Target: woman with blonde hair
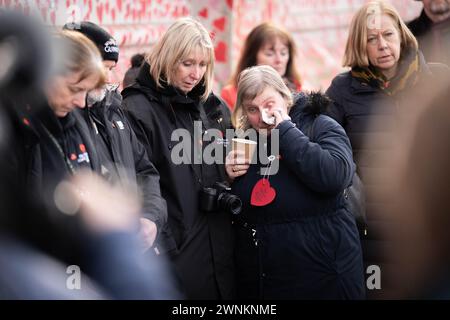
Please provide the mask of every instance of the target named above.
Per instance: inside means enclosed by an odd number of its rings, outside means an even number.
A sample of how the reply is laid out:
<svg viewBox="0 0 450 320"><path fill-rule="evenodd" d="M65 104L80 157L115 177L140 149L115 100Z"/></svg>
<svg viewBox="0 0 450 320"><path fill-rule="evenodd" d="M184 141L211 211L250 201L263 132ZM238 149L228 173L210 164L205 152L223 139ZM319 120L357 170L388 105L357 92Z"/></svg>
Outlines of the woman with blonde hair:
<svg viewBox="0 0 450 320"><path fill-rule="evenodd" d="M89 135L89 131L83 119L72 112L77 108L84 108L87 92L104 84L105 75L101 57L99 51L89 39L81 34L71 31L63 31L54 35L52 40L58 50L55 66L51 74L43 85L43 95L33 97L33 101L29 101L24 97L25 101L17 102L16 115L20 120L18 130L23 132L24 139L33 143L25 142L18 152L23 153L18 159L24 161L18 168L23 179L20 183L36 187L38 192L51 191L56 184L67 175L73 174L81 168L99 170L96 153Z"/></svg>
<svg viewBox="0 0 450 320"><path fill-rule="evenodd" d="M301 78L297 69L296 62L297 51L295 43L292 37L288 32L277 26L271 23L266 22L257 26L250 32L245 41L239 61L236 70L228 84L221 90L221 96L232 111L235 107L237 91L237 85L239 74L246 68L258 65L269 65L277 71L283 79L288 87L293 92L299 92L301 89Z"/></svg>
<svg viewBox="0 0 450 320"><path fill-rule="evenodd" d="M221 142L216 141L210 142L202 141L202 135L211 129L219 129L224 135L226 129L231 127L228 108L212 92L214 61L214 48L208 32L200 23L191 18L183 18L172 24L145 59L135 83L123 91L123 106L137 135L146 147L150 159L158 170L161 177L161 193L167 202L168 210L168 223L157 240L156 247L161 254L168 254L172 261L183 291L188 299L225 299L233 297L234 279L233 271L231 225L230 215L221 208L214 210L201 209L200 197L204 189L213 186L215 182L225 180L223 165L216 163L206 164L196 150L203 151L207 147ZM177 144L176 134L182 132L190 134L181 142ZM179 150L183 144L193 148ZM198 135L200 140L193 138ZM223 144L216 147L223 148Z"/></svg>
<svg viewBox="0 0 450 320"><path fill-rule="evenodd" d="M38 92L29 96L15 98L11 103L10 114L12 133L16 143L10 152L11 172L16 190L25 190L34 196L38 202L42 201L53 209L55 205L54 196L57 185L63 180L85 169L100 172L96 151L92 143L87 125L82 117L72 112L77 108L84 108L87 92L103 84L105 77L101 56L94 44L87 37L72 31L64 31L54 35L51 40L57 49L58 56L54 67ZM55 239L66 239L74 236L75 225L66 221L72 219L55 214L35 221L26 221L34 227L28 233L30 239L36 239L36 245L47 249L59 258L68 261L78 261L77 250L72 250L71 241L55 241ZM45 223L60 226L57 230L60 234L52 234L49 230L56 230Z"/></svg>
<svg viewBox="0 0 450 320"><path fill-rule="evenodd" d="M442 66L427 64L418 48L417 41L393 6L383 1L371 1L362 6L353 17L350 27L343 61L343 65L352 69L335 77L327 93L334 103L329 114L344 127L350 139L357 168L357 172L368 191L385 188L377 178L384 169L380 164L379 159L390 153L392 142L395 137L394 128L408 113L412 91L420 92L424 85L437 80L438 75L445 76L447 69ZM387 226L393 228L394 224L387 219L380 219L380 212L385 210L389 203L388 196L374 198L369 193L366 202L367 225L361 232L363 249L366 265L376 264L381 267L381 271L387 278L388 272L384 265L386 260L382 249L389 244L389 240L381 236L379 230ZM374 294L383 296L386 286L381 285L381 289L372 291ZM384 137L391 137L388 139L380 139Z"/></svg>
<svg viewBox="0 0 450 320"><path fill-rule="evenodd" d="M143 255L142 250L136 238L136 226L139 221L140 201L132 191L114 187L92 172L96 150L90 148L88 131L72 109L83 107L87 91L102 83L104 79L102 60L96 47L84 36L78 33L66 31L51 37L32 19L15 12L2 12L0 14L0 51L18 59L12 65L8 79L0 79L1 102L0 169L0 268L2 272L0 279L0 299L170 299L179 297L168 286L171 282L165 267ZM20 50L34 53L33 60L34 66L24 78ZM60 54L56 68L51 68L55 51ZM14 46L3 52L4 40L13 42ZM69 280L68 272L72 274L74 282ZM43 75L37 70L49 70ZM57 46L57 50L53 51L53 44Z"/></svg>
<svg viewBox="0 0 450 320"><path fill-rule="evenodd" d="M63 30L56 34L54 38L60 50L61 50L57 58L60 63L59 67L54 75L45 87L45 92L48 99L50 107L58 117L64 117L77 107L84 109L87 92L104 84L106 77L101 56L96 46L85 36L77 32L67 30Z"/></svg>
<svg viewBox="0 0 450 320"><path fill-rule="evenodd" d="M258 143L257 162L250 165L248 159L243 159L238 150L234 150L227 156L226 171L232 183L232 192L241 198L243 205L242 213L234 218L234 223L237 246L235 250L238 297L245 299L365 299L361 247L354 219L344 207L344 190L349 184L354 172L350 143L342 127L324 113L330 101L318 93L307 95L301 94L294 98L277 71L268 66L256 66L244 70L239 78L237 104L234 112L240 114L237 125L239 129L256 131L255 135L268 135L272 138L266 142ZM278 134L278 139L272 139L274 134Z"/></svg>

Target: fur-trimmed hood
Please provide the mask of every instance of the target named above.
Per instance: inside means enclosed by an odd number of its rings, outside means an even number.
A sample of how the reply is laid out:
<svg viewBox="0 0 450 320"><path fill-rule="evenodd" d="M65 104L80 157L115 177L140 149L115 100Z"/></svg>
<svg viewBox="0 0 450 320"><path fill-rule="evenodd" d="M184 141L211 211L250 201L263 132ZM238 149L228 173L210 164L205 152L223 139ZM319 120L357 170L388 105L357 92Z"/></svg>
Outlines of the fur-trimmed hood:
<svg viewBox="0 0 450 320"><path fill-rule="evenodd" d="M295 118L301 114L306 115L312 115L316 116L322 114L326 114L332 102L330 98L326 95L319 91L306 94L302 92L294 96L294 104L290 111L290 117Z"/></svg>

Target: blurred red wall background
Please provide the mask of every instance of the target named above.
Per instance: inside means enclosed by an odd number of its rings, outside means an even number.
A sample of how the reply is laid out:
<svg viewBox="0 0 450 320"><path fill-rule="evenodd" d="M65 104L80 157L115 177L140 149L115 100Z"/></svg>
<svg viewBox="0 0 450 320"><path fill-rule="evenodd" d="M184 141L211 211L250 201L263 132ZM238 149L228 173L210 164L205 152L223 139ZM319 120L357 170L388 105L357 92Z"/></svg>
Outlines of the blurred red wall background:
<svg viewBox="0 0 450 320"><path fill-rule="evenodd" d="M218 91L227 81L236 63L242 43L249 31L262 21L271 21L285 28L292 33L299 49L298 63L304 82L304 89L326 89L334 76L342 71L341 62L349 24L354 11L367 1L359 0L206 0L47 0L0 0L0 7L8 7L39 16L46 24L60 28L64 23L75 20L88 20L99 24L109 31L117 40L121 49L119 62L115 72L116 81L121 82L124 73L129 66L129 59L135 53L148 51L152 45L177 18L184 16L193 16L201 21L213 36L216 52L215 87ZM412 0L391 0L407 22L420 13L421 3Z"/></svg>

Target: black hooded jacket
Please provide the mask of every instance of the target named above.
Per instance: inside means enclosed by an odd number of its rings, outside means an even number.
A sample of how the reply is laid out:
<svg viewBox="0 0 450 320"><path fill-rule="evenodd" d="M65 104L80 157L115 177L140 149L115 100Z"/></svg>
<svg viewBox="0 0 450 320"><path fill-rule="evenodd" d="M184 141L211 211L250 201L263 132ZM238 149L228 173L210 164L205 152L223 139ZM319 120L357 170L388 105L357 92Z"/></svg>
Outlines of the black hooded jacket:
<svg viewBox="0 0 450 320"><path fill-rule="evenodd" d="M77 225L79 222L76 216L63 215L55 206L55 189L60 182L82 168L100 173L99 161L85 121L78 114L71 112L63 118L57 118L44 99L40 97L33 102L25 105L12 104L8 110L14 144L10 150L7 165L9 171L7 179L13 184L12 188L16 190L22 190L24 197L28 196L39 205L45 205L45 210L36 215L14 216L11 222L16 232L43 250L69 263L78 263L80 258L76 242L83 238Z"/></svg>
<svg viewBox="0 0 450 320"><path fill-rule="evenodd" d="M103 100L84 110L75 110L75 112L81 112L89 126L94 145L99 155L99 163L109 163L113 168L112 176L117 176L122 183L126 183L127 187L132 186L138 186L142 195L143 205L143 216L154 222L157 226L159 232L167 221L167 208L165 200L161 196L159 181L160 177L158 172L148 158L145 148L137 138L126 117L123 111L120 107L122 100L120 95L115 91L109 91Z"/></svg>
<svg viewBox="0 0 450 320"><path fill-rule="evenodd" d="M202 138L197 135L202 134L211 129L219 129L225 136L225 130L231 127L229 111L225 104L212 93L204 103L200 103L200 97L204 92L204 87L201 83L186 95L182 95L178 90L171 86L157 87L149 72L149 64L143 64L135 84L123 90L123 107L137 136L145 146L150 159L161 174L161 193L167 202L168 210L168 224L159 238L158 249L162 252L169 252L176 266L179 270L179 275L189 298L232 298L233 280L231 222L229 214L224 212L203 212L200 208L199 200L203 188L211 186L217 181L226 180L223 165L207 165L202 161L192 161L194 145ZM176 136L188 133L188 137L183 142L191 146L190 150L180 151L181 139ZM218 139L210 143L217 143L221 149L225 140ZM194 120L202 131L194 133ZM204 141L203 146L211 145ZM182 158L185 162L181 163Z"/></svg>

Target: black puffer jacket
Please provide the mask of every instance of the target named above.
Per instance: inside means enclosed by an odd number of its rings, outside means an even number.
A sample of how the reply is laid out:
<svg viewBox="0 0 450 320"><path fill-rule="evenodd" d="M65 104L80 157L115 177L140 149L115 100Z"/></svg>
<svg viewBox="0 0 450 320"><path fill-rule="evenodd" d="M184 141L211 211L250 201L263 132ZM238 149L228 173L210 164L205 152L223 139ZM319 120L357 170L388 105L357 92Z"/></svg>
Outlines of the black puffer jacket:
<svg viewBox="0 0 450 320"><path fill-rule="evenodd" d="M150 159L162 176L160 182L162 195L167 202L168 210L168 224L159 238L158 249L162 252L169 252L188 298L197 299L231 298L233 294L234 273L233 275L231 220L229 214L222 212L205 213L200 210L199 198L202 188L225 179L224 169L222 165L191 164L175 164L172 158L172 151L179 147L178 140L173 141L172 134L176 129L182 129L190 135L190 145L194 146L194 123L202 118L202 113L207 115L202 130L213 128L219 129L223 132L230 127L230 115L227 107L213 93L203 105L198 100L205 88L199 83L188 95L182 95L173 87L157 88L155 82L150 76L148 64L143 64L135 84L123 90L123 107L137 136L145 146ZM192 153L188 151L182 156L191 157Z"/></svg>
<svg viewBox="0 0 450 320"><path fill-rule="evenodd" d="M78 264L82 261L77 243L83 239L79 226L78 216L63 215L55 206L54 192L57 185L72 174L71 167L76 171L83 168L100 173L100 167L96 151L90 136L89 130L83 118L79 115L72 112L62 119L56 117L44 100L34 99L43 103L29 104L22 106L12 104L9 110L9 120L12 127L12 140L14 144L10 150L7 166L9 168L8 179L14 185L13 189L20 190L39 206L45 204L45 209L35 215L31 215L24 212L11 217L12 228L22 237L35 244L38 248L63 260L70 264Z"/></svg>

